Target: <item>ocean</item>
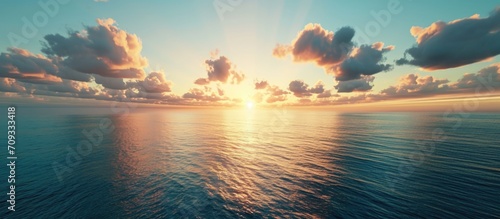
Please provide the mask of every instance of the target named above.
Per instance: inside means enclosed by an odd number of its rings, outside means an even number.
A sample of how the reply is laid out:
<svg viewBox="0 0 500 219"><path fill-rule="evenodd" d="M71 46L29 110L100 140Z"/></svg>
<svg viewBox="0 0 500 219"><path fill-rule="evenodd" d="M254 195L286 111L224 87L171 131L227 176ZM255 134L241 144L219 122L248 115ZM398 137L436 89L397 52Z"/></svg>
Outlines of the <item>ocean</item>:
<svg viewBox="0 0 500 219"><path fill-rule="evenodd" d="M309 109L284 108L272 109L192 108L130 109L117 113L109 109L73 108L34 108L18 107L16 117L16 187L15 212L8 211L9 202L3 201L0 218L500 218L500 114L496 113L354 113L341 113L331 109ZM0 174L3 199L7 201L9 167L4 164ZM6 107L2 107L3 112L0 140L7 143ZM1 158L7 164L7 147L5 143Z"/></svg>

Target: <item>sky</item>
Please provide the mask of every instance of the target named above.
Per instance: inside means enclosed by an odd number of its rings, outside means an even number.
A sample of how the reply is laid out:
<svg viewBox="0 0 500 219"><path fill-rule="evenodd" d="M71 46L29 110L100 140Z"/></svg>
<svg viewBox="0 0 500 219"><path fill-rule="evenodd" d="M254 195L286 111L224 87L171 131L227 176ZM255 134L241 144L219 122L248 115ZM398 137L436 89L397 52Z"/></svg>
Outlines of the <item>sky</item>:
<svg viewBox="0 0 500 219"><path fill-rule="evenodd" d="M0 38L0 89L2 102L69 103L96 101L119 101L168 105L246 105L250 102L263 106L277 104L315 106L353 105L376 102L383 103L431 98L444 101L453 98L478 95L497 98L500 85L500 5L492 1L415 1L407 0L355 1L285 0L267 1L262 0L148 1L41 0L33 3L10 1L0 9ZM485 104L492 105L498 102L490 100Z"/></svg>

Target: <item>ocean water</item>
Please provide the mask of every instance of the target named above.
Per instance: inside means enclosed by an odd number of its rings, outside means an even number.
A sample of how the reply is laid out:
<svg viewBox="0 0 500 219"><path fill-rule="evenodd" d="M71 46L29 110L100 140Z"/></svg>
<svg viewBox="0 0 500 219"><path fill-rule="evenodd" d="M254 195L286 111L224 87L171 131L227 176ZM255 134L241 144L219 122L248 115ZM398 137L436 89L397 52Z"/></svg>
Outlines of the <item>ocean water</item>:
<svg viewBox="0 0 500 219"><path fill-rule="evenodd" d="M291 109L132 109L127 113L113 113L108 109L17 108L16 212L8 212L8 202L3 201L0 218L500 218L500 114L473 113L469 114L417 113L339 113L331 110ZM2 193L8 193L7 170L4 164L0 171ZM7 163L5 147L0 158ZM5 134L0 135L1 142L7 142ZM0 128L6 134L7 127Z"/></svg>

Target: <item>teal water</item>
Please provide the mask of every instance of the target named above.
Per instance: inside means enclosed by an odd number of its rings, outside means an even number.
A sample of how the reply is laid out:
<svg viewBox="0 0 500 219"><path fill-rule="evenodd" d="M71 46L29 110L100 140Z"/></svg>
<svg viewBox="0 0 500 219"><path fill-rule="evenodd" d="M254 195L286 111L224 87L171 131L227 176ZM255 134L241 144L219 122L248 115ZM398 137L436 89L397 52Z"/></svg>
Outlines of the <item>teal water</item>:
<svg viewBox="0 0 500 219"><path fill-rule="evenodd" d="M114 114L108 109L68 109L27 108L17 107L16 212L8 212L8 202L2 202L1 218L439 218L500 218L500 114L487 114L477 113L445 116L441 113L398 113L352 114L323 110L205 109L133 109L130 113ZM4 164L0 174L3 193L8 192L7 168ZM99 127L101 123L115 128L105 133ZM2 149L1 159L6 163L7 150ZM6 143L6 134L1 134L0 141ZM6 124L0 131L6 133ZM2 116L1 125L7 122ZM6 108L1 112L7 114Z"/></svg>

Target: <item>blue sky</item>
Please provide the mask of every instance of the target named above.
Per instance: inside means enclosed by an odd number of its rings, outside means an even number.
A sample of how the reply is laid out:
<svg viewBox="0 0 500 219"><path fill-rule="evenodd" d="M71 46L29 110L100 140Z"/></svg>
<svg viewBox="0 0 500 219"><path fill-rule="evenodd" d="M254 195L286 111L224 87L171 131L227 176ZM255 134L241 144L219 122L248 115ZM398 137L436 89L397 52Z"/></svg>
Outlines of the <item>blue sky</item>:
<svg viewBox="0 0 500 219"><path fill-rule="evenodd" d="M218 50L220 55L228 57L238 70L246 75L245 81L239 86L227 86L227 91L243 90L248 96L252 95L254 79L266 80L285 89L291 80L299 79L311 85L320 80L324 82L326 88L331 89L335 84L332 75L326 74L324 69L310 62L302 63L294 63L291 58L281 59L272 56L272 52L277 43L290 44L308 23L319 23L324 29L335 32L346 25L364 30L367 24L376 20L371 13L387 10L389 1L316 1L312 0L304 1L294 0L286 1L244 0L223 15L223 21L218 15L212 0L200 1L193 0L173 1L124 1L110 0L106 2L82 1L72 0L61 6L57 14L47 22L45 26L38 28L38 34L19 47L39 54L44 35L58 33L63 34L69 29L81 31L85 25L94 27L97 18L113 18L117 27L131 34L135 34L141 39L143 48L141 54L149 60L146 72L164 70L167 79L173 82L172 92L181 95L192 87L195 79L206 75L204 61L210 58L210 52ZM400 0L399 2L402 12L398 14L392 14L387 26L381 28L380 33L370 38L370 42L383 42L387 45L394 45L395 49L386 55L387 62L393 64L394 60L401 58L405 50L416 44L415 39L410 33L410 27L415 26L426 27L437 21L449 21L468 17L475 14L486 17L498 4L493 1L420 1ZM391 71L376 74L372 92L377 92L397 82L400 77L410 73L417 73L421 75L430 75L455 81L467 72L475 72L500 60L498 56L487 62L479 62L460 67L430 72L422 71L417 67L408 65L396 67ZM8 1L0 10L2 25L0 29L0 48L2 52L12 46L7 37L9 33L20 33L24 17L31 19L34 14L41 10L40 5L21 1Z"/></svg>

